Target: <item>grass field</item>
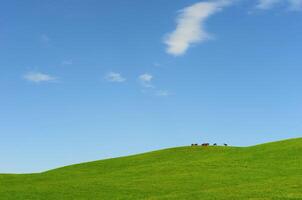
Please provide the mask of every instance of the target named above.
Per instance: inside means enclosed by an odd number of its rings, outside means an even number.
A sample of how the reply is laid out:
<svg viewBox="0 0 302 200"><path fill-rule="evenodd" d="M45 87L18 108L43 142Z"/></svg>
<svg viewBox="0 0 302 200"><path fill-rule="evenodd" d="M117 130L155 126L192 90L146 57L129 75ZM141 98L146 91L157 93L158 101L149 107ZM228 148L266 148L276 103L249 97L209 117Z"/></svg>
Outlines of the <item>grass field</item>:
<svg viewBox="0 0 302 200"><path fill-rule="evenodd" d="M37 174L7 175L0 175L0 199L15 200L40 199L38 200L77 199L89 200L96 199L120 199L124 200L147 199L151 200L162 199L171 199L192 200L196 199L209 200L242 200L246 199L255 200L302 200L302 139L293 139L284 141L243 148L235 147L182 147L163 150L132 156L99 161L74 165Z"/></svg>

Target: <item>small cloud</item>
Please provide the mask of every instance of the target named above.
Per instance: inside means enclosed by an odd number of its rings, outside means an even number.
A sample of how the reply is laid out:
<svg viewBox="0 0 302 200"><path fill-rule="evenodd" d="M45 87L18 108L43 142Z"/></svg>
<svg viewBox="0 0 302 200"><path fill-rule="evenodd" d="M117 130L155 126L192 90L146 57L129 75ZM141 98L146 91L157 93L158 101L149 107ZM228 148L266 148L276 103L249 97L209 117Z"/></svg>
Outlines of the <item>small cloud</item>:
<svg viewBox="0 0 302 200"><path fill-rule="evenodd" d="M164 90L160 90L155 93L156 95L157 96L166 97L171 95L172 94L168 91Z"/></svg>
<svg viewBox="0 0 302 200"><path fill-rule="evenodd" d="M146 73L141 75L138 77L138 78L140 82L142 85L143 86L148 88L152 88L154 87L151 82L152 82L153 76L150 74Z"/></svg>
<svg viewBox="0 0 302 200"><path fill-rule="evenodd" d="M64 60L64 62L63 60L61 64L65 66L68 65L72 65L73 64L73 60Z"/></svg>
<svg viewBox="0 0 302 200"><path fill-rule="evenodd" d="M144 73L146 74L141 74L138 78L139 81L143 88L142 88L141 92L145 94L149 94L153 96L166 97L171 95L171 93L169 91L165 90L157 90L155 86L152 83L153 77L154 76L148 73Z"/></svg>
<svg viewBox="0 0 302 200"><path fill-rule="evenodd" d="M30 72L26 74L22 77L26 80L30 82L38 83L45 82L49 82L56 81L57 79L57 78L50 75L38 72Z"/></svg>
<svg viewBox="0 0 302 200"><path fill-rule="evenodd" d="M110 72L105 76L105 79L110 82L120 82L118 83L124 82L127 80L123 77L122 76L120 73Z"/></svg>

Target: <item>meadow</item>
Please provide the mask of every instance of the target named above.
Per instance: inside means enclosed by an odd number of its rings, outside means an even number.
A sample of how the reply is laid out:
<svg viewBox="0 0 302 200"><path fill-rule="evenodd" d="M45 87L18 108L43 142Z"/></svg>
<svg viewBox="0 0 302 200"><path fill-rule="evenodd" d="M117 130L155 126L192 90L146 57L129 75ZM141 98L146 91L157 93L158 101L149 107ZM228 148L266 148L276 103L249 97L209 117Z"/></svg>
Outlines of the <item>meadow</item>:
<svg viewBox="0 0 302 200"><path fill-rule="evenodd" d="M289 140L248 147L224 147L220 146L200 147L181 147L162 150L131 156L104 160L74 165L35 174L0 174L0 199L11 200L38 200L77 199L81 200L94 199L106 200L110 199L133 200L137 199L160 200L176 199L185 200L199 199L206 200L295 200L302 199L302 139L293 139Z"/></svg>

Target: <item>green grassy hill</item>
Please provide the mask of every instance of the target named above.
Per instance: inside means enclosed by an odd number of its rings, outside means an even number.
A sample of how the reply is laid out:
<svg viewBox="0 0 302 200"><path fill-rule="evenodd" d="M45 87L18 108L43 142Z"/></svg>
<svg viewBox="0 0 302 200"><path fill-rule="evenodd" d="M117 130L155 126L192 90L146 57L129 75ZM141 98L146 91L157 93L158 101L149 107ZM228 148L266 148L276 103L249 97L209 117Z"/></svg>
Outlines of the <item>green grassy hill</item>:
<svg viewBox="0 0 302 200"><path fill-rule="evenodd" d="M147 199L151 200L162 199L172 199L191 200L195 199L210 200L242 200L246 199L257 200L302 200L302 138L243 148L231 147L182 147L163 150L132 156L99 161L75 165L37 174L13 175L0 175L0 199L17 200L37 199L41 200L72 199L99 199L103 200L110 199L120 199L124 200Z"/></svg>

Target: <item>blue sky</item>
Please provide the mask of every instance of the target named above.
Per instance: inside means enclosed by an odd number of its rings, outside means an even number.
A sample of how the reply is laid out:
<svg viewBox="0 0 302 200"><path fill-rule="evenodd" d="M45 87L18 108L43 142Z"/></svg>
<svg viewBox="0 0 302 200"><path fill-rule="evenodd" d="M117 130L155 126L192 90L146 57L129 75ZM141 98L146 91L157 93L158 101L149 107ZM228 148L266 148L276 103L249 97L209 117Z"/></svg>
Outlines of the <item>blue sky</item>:
<svg viewBox="0 0 302 200"><path fill-rule="evenodd" d="M227 143L233 145L244 146L293 137L300 137L302 132L302 86L301 82L302 68L302 0L220 0L214 1L154 0L150 1L132 0L99 1L95 0L47 0L41 1L35 0L21 1L11 0L2 2L0 9L0 137L0 172L36 172L74 163L132 154L162 148L206 142Z"/></svg>

